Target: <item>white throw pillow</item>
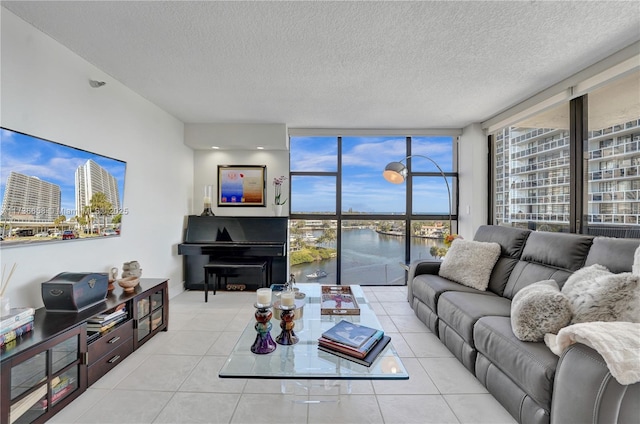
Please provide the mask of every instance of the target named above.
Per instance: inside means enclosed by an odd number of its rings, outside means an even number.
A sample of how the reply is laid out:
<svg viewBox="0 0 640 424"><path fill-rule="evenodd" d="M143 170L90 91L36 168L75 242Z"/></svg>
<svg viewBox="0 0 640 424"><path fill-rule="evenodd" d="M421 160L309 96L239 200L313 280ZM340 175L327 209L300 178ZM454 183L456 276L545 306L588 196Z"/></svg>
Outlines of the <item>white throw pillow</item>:
<svg viewBox="0 0 640 424"><path fill-rule="evenodd" d="M488 286L492 270L500 255L501 251L501 247L498 243L486 242L470 241L458 238L453 241L451 246L445 256L439 270L439 276L485 292Z"/></svg>
<svg viewBox="0 0 640 424"><path fill-rule="evenodd" d="M632 267L632 273L635 275L640 275L640 245L636 250L634 256L634 263Z"/></svg>
<svg viewBox="0 0 640 424"><path fill-rule="evenodd" d="M579 270L569 277L562 288L562 292L568 297L573 309L573 315L572 324L597 321L609 322L613 321L640 322L640 276L629 273L614 274L601 265L593 265Z"/></svg>
<svg viewBox="0 0 640 424"><path fill-rule="evenodd" d="M518 291L511 301L511 324L514 334L519 340L535 342L542 341L546 333L556 333L570 323L572 316L571 305L568 298L561 292L555 280L544 280L525 287Z"/></svg>

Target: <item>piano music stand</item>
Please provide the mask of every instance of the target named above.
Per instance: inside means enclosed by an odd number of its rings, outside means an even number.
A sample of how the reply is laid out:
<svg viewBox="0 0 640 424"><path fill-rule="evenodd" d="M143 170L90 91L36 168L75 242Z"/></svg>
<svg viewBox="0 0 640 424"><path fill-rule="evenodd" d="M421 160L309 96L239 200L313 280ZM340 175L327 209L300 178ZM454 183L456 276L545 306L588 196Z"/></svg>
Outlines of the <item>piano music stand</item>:
<svg viewBox="0 0 640 424"><path fill-rule="evenodd" d="M258 287L263 287L266 283L266 277L267 261L262 259L250 258L220 258L211 261L204 265L205 278L204 282L205 302L208 302L208 294L209 278L211 274L216 274L216 279L213 288L213 294L215 295L216 291L220 284L222 277L224 277L226 286L228 277L233 275L235 271L243 269L257 269L260 273L261 280Z"/></svg>

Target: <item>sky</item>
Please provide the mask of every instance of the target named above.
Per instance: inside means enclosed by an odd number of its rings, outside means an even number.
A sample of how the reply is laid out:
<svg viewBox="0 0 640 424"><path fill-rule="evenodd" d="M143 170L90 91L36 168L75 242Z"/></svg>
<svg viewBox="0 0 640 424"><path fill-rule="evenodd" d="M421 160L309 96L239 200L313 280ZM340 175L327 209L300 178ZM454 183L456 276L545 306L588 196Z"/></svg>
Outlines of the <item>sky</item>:
<svg viewBox="0 0 640 424"><path fill-rule="evenodd" d="M70 218L76 215L75 210L75 172L77 168L91 159L97 163L115 177L118 183L120 198L121 208L125 210L124 197L124 186L126 162L121 161L54 142L6 129L0 128L0 198L3 199L9 173L12 171L29 176L33 176L61 187L61 207L63 214Z"/></svg>
<svg viewBox="0 0 640 424"><path fill-rule="evenodd" d="M401 161L406 155L406 137L342 137L342 210L367 213L405 213L406 184L394 185L383 179L382 173L388 162ZM291 172L336 172L338 168L338 143L336 137L291 137ZM336 177L315 175L303 176L292 175L292 213L307 212L335 212ZM414 213L447 214L449 209L446 185L443 178L439 175L432 177L419 177L414 175L413 184ZM413 155L424 155L432 159L446 172L453 170L453 137L413 137L411 150ZM412 160L412 172L440 172L429 160L414 156ZM449 178L450 189L454 191L453 182Z"/></svg>

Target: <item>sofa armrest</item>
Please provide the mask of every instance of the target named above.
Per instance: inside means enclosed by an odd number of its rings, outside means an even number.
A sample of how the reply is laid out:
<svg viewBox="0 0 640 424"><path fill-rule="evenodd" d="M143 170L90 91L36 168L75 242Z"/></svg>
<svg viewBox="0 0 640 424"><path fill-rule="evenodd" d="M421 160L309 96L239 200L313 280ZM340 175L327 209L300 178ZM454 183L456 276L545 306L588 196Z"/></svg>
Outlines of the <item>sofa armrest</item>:
<svg viewBox="0 0 640 424"><path fill-rule="evenodd" d="M640 383L626 386L618 383L609 371L603 358L594 350L583 344L577 343L570 346L562 355L557 367L555 376L551 409L551 424L560 423L579 423L583 424L594 423L636 423L640 413Z"/></svg>
<svg viewBox="0 0 640 424"><path fill-rule="evenodd" d="M412 284L414 278L419 275L424 274L428 274L437 275L442 261L430 260L418 260L411 263L407 279L407 300L411 303L413 299Z"/></svg>

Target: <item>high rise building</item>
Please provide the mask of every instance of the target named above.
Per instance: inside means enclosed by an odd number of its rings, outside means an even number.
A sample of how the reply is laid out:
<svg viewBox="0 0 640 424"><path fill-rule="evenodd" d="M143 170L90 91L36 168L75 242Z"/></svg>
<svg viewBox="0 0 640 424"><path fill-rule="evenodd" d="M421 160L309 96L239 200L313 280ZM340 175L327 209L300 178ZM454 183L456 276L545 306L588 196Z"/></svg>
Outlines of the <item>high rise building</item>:
<svg viewBox="0 0 640 424"><path fill-rule="evenodd" d="M75 173L76 197L76 209L79 216L86 206L90 206L93 195L97 193L102 193L106 196L106 200L111 204L111 208L114 214L121 210L119 191L116 178L105 169L92 160L88 160L85 164L78 167Z"/></svg>
<svg viewBox="0 0 640 424"><path fill-rule="evenodd" d="M40 179L36 177L26 175L11 171L8 177L2 205L2 219L13 222L32 222L51 223L60 215L61 205L61 188L57 185Z"/></svg>
<svg viewBox="0 0 640 424"><path fill-rule="evenodd" d="M496 162L496 205L495 212L497 222L535 228L543 224L561 227L568 225L570 200L569 195L569 132L563 129L507 127L495 134ZM640 120L637 119L589 132L588 147L588 173L587 177L588 193L588 225L640 225Z"/></svg>
<svg viewBox="0 0 640 424"><path fill-rule="evenodd" d="M589 187L588 210L590 223L640 225L640 119L628 122L595 131L589 132L589 157L588 180Z"/></svg>

